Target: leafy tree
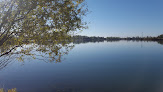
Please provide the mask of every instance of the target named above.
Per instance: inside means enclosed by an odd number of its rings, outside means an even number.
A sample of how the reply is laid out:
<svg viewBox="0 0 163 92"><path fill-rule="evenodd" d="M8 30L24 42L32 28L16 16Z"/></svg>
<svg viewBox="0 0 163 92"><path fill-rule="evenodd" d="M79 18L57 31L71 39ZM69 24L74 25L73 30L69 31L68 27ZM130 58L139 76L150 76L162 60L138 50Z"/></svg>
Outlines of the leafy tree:
<svg viewBox="0 0 163 92"><path fill-rule="evenodd" d="M1 56L11 53L11 52L15 53L17 53L12 51L19 47L23 47L24 44L34 43L40 46L41 50L46 49L42 47L44 46L49 46L52 52L52 45L56 46L58 44L63 44L58 46L66 46L64 45L68 42L67 40L73 31L80 30L87 27L84 25L86 24L83 20L83 16L85 16L87 12L87 8L84 0L1 0L0 3L0 48L4 48L2 49L4 50L1 49ZM33 49L28 49L20 51L17 51L17 52L26 54L30 55L32 55L28 53ZM53 44L48 44L44 45L44 44L48 42L49 42ZM49 55L51 55L51 52L49 52ZM65 40L66 38L66 41L62 41Z"/></svg>
<svg viewBox="0 0 163 92"><path fill-rule="evenodd" d="M161 35L159 35L158 38L163 38L163 34Z"/></svg>

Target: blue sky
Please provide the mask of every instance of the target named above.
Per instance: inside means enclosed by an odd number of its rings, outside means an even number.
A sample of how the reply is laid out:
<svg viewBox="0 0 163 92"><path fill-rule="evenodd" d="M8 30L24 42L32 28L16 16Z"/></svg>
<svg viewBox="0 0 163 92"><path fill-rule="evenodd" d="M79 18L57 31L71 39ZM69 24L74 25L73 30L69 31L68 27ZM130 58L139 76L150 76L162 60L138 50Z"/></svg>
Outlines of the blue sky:
<svg viewBox="0 0 163 92"><path fill-rule="evenodd" d="M118 36L122 37L133 36L141 36L141 35L143 31L144 36L156 36L162 34L163 34L163 0L86 0L86 1L88 5L88 9L92 12L88 14L86 18L85 16L85 21L90 22L88 25L89 28L78 34L81 34L79 35L96 36L105 36L103 37L112 36Z"/></svg>

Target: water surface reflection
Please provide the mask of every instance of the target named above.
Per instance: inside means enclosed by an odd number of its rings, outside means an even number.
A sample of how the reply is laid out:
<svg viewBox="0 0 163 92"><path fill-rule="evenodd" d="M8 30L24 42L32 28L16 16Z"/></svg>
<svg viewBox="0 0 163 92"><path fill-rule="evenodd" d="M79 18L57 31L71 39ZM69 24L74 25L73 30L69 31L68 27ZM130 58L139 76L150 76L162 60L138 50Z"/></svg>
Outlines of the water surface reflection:
<svg viewBox="0 0 163 92"><path fill-rule="evenodd" d="M37 59L26 59L22 62L15 61L9 64L3 69L0 72L0 79L1 83L7 88L17 88L18 92L46 92L44 91L53 92L111 92L161 92L163 84L163 60L162 56L163 52L163 46L155 42L144 42L121 41L117 42L105 42L97 43L75 44L74 48L66 55L61 56L64 58L61 63L47 63Z"/></svg>

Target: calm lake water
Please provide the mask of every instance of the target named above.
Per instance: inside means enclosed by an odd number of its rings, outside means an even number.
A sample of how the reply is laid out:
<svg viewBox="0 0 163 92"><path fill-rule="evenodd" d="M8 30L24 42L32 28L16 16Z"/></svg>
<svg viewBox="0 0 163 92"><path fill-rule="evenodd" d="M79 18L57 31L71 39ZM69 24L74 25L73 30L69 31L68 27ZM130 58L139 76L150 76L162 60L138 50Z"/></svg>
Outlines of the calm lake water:
<svg viewBox="0 0 163 92"><path fill-rule="evenodd" d="M12 88L17 88L17 92L162 92L163 90L163 45L159 44L156 42L133 42L121 41L119 42L107 42L93 43L75 44L75 46L68 54L64 56L62 62L56 63L55 62L51 63L47 63L43 61L37 59L25 60L24 62L14 61L9 64L4 68L0 72L0 86L7 89Z"/></svg>

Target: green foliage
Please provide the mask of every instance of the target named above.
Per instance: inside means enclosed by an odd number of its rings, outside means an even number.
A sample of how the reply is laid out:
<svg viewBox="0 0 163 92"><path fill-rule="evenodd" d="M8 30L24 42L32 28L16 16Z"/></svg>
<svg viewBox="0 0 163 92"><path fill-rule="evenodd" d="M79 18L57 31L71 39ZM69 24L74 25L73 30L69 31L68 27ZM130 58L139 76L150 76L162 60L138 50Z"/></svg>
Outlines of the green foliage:
<svg viewBox="0 0 163 92"><path fill-rule="evenodd" d="M159 35L158 38L163 38L163 34L161 35Z"/></svg>
<svg viewBox="0 0 163 92"><path fill-rule="evenodd" d="M71 31L76 31L77 29L81 29L85 27L84 24L86 24L82 21L82 17L86 14L87 10L85 7L84 0L2 0L0 3L0 29L1 35L0 37L1 45L7 40L12 38L15 37L15 42L19 43L17 44L22 44L22 40L23 42L25 37L27 41L28 40L32 40L35 42L42 40L46 40L50 38L48 37L54 36L55 38L60 37L59 33L62 32L61 34L67 34Z"/></svg>
<svg viewBox="0 0 163 92"><path fill-rule="evenodd" d="M0 47L1 53L0 57L7 54L14 54L19 53L33 56L35 59L34 54L30 53L34 48L36 46L38 51L45 52L51 57L54 57L53 53L55 53L55 55L62 56L58 53L61 53L60 49L63 47L67 48L67 45L66 45L69 41L70 36L72 32L86 28L86 24L83 20L83 16L85 16L87 12L87 8L84 0L1 0L0 3ZM30 44L30 46L31 47L25 47L25 44ZM18 47L22 49L23 50L17 51L17 50ZM22 60L22 57L19 57L20 60ZM31 46L32 43L33 46Z"/></svg>

